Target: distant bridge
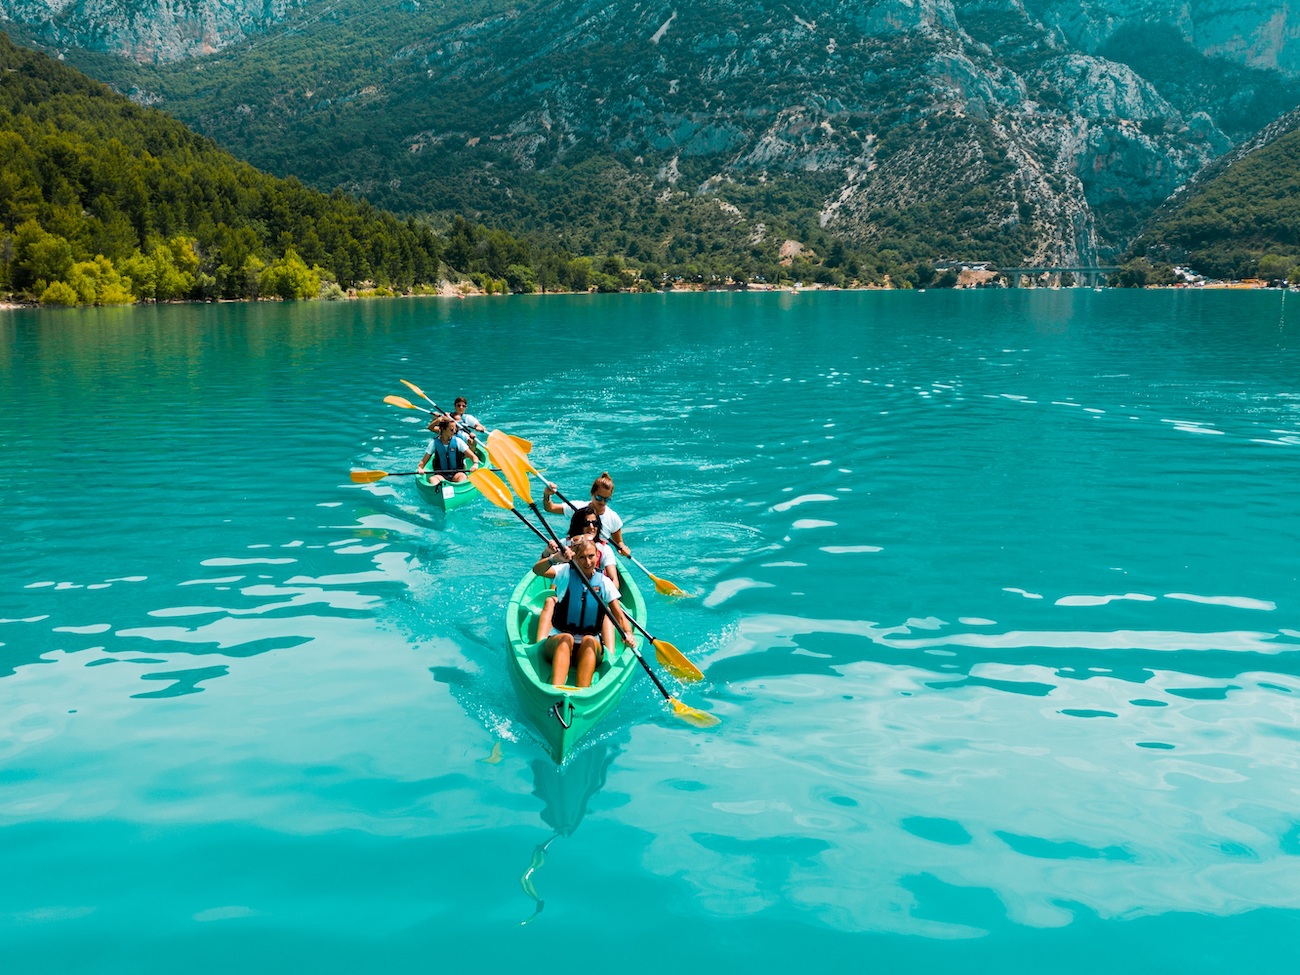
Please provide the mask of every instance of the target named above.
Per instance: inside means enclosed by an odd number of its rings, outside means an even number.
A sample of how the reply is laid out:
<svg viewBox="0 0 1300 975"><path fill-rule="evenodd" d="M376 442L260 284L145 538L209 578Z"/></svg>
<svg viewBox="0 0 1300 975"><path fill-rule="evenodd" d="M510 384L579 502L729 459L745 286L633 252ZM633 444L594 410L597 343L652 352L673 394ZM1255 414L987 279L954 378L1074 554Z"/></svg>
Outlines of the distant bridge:
<svg viewBox="0 0 1300 975"><path fill-rule="evenodd" d="M1020 287L1022 279L1026 277L1038 278L1045 274L1052 275L1053 285L1059 285L1061 275L1068 273L1073 275L1077 281L1088 286L1094 286L1103 283L1107 275L1114 274L1121 269L1117 266L1038 266L1036 267L999 267L991 268L1004 276L1009 280L1011 287Z"/></svg>

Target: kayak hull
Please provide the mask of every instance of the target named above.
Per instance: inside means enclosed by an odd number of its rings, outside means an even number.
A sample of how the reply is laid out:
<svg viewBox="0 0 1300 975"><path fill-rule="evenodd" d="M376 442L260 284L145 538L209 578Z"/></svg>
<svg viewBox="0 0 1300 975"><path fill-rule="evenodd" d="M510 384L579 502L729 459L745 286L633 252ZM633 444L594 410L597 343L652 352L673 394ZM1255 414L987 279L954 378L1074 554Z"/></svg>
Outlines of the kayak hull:
<svg viewBox="0 0 1300 975"><path fill-rule="evenodd" d="M430 475L416 475L416 482L419 492L426 502L439 510L450 511L465 505L480 496L480 492L470 481L454 482L443 480L435 486L431 482ZM475 451L482 465L491 466L486 447L480 443L475 445Z"/></svg>
<svg viewBox="0 0 1300 975"><path fill-rule="evenodd" d="M542 641L536 638L538 615L552 587L552 581L529 571L516 587L509 600L506 615L507 647L507 667L521 705L530 723L541 735L555 761L562 764L585 736L616 708L639 664L634 654L624 645L620 636L616 636L614 650L607 653L597 668L591 688L557 687L550 683L550 666L541 656ZM625 568L620 565L619 585L623 610L644 626L646 615L645 599Z"/></svg>

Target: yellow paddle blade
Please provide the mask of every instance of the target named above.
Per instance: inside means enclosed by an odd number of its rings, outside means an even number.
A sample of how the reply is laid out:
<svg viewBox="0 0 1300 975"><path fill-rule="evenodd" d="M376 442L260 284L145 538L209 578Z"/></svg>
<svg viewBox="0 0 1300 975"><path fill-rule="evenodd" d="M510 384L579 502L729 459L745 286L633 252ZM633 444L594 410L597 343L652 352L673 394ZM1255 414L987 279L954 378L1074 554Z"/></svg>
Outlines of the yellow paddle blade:
<svg viewBox="0 0 1300 975"><path fill-rule="evenodd" d="M531 491L528 476L527 461L507 435L497 430L492 430L488 437L488 448L490 456L497 461L514 491L528 504L532 504Z"/></svg>
<svg viewBox="0 0 1300 975"><path fill-rule="evenodd" d="M698 681L704 679L704 674L672 644L661 640L653 640L658 662L663 666L674 676L681 680L688 681Z"/></svg>
<svg viewBox="0 0 1300 975"><path fill-rule="evenodd" d="M664 595L683 597L691 597L691 594L681 589L670 581L650 574L650 577L653 581L657 592Z"/></svg>
<svg viewBox="0 0 1300 975"><path fill-rule="evenodd" d="M670 581L656 576L652 573L637 558L629 556L630 560L652 580L658 593L673 596L690 596L691 594L681 589Z"/></svg>
<svg viewBox="0 0 1300 975"><path fill-rule="evenodd" d="M376 482L388 476L388 472L383 470L359 470L350 472L350 477L353 483L363 484Z"/></svg>
<svg viewBox="0 0 1300 975"><path fill-rule="evenodd" d="M531 441L514 435L506 434L506 435L522 453L526 454L531 452L533 446Z"/></svg>
<svg viewBox="0 0 1300 975"><path fill-rule="evenodd" d="M506 510L514 509L513 498L509 488L496 474L485 468L478 468L468 473L468 478L491 503Z"/></svg>
<svg viewBox="0 0 1300 975"><path fill-rule="evenodd" d="M384 403L406 409L419 410L422 412L428 412L413 404L408 400L402 397L394 395L389 395L384 398Z"/></svg>
<svg viewBox="0 0 1300 975"><path fill-rule="evenodd" d="M677 698L669 698L674 715L699 728L707 728L716 726L721 723L721 719L707 712L687 706Z"/></svg>
<svg viewBox="0 0 1300 975"><path fill-rule="evenodd" d="M402 378L400 381L414 392L415 394L428 401L429 397L418 387L414 384Z"/></svg>

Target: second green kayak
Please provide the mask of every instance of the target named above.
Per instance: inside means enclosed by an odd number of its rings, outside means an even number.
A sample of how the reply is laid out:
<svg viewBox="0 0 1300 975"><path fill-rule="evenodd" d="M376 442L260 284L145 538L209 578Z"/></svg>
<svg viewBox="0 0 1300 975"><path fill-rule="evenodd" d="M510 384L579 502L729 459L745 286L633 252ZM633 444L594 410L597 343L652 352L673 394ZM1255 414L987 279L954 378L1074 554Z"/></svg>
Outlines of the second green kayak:
<svg viewBox="0 0 1300 975"><path fill-rule="evenodd" d="M444 479L434 486L429 475L416 475L416 481L420 494L431 504L440 510L449 511L459 507L480 496L478 490L470 481L454 482ZM474 449L482 465L490 465L487 449L479 442Z"/></svg>

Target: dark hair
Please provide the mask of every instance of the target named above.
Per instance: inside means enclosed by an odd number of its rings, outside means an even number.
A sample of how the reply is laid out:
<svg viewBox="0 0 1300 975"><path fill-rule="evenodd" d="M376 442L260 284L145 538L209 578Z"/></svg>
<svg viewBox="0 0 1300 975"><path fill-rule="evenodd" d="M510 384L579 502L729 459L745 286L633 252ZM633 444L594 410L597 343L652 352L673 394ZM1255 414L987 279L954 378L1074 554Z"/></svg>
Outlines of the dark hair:
<svg viewBox="0 0 1300 975"><path fill-rule="evenodd" d="M570 537L586 534L588 518L595 518L596 526L596 539L600 538L602 524L591 508L585 506L576 510L571 518L568 533Z"/></svg>
<svg viewBox="0 0 1300 975"><path fill-rule="evenodd" d="M458 396L454 401L454 407L464 403L467 407L467 400L462 396Z"/></svg>

